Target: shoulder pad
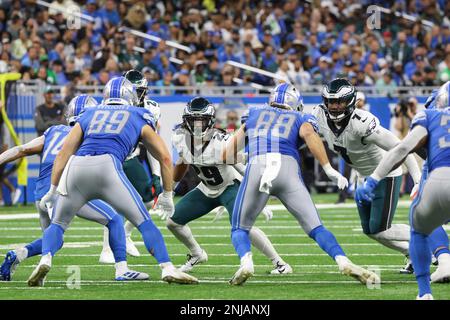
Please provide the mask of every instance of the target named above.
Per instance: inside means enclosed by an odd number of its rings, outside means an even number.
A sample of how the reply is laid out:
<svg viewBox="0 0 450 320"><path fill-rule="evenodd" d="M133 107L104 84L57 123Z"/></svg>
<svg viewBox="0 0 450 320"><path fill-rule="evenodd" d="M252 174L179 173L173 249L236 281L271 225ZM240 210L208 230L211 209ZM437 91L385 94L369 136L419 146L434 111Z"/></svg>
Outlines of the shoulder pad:
<svg viewBox="0 0 450 320"><path fill-rule="evenodd" d="M351 116L352 125L356 133L364 137L368 136L374 132L380 123L377 117L373 115L373 114L369 112L364 110L356 109L354 113Z"/></svg>

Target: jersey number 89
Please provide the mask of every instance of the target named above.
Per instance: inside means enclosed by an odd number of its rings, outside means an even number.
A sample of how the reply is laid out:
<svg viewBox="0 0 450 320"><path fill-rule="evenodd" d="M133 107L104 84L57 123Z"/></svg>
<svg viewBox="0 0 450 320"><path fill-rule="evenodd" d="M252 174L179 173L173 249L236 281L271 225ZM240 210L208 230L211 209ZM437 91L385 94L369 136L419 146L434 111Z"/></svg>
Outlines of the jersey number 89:
<svg viewBox="0 0 450 320"><path fill-rule="evenodd" d="M120 110L112 112L107 110L99 110L94 113L89 126L88 134L104 133L111 134L119 134L122 130L127 122L130 115L128 111Z"/></svg>

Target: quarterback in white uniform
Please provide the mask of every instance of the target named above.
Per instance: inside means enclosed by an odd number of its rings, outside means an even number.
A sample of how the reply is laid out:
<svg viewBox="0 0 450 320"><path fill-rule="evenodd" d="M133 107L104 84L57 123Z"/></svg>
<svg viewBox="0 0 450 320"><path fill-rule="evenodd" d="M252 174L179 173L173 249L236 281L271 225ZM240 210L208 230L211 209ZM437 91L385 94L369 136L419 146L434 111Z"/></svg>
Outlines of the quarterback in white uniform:
<svg viewBox="0 0 450 320"><path fill-rule="evenodd" d="M193 167L201 181L198 186L185 195L176 205L173 217L162 217L167 219L167 227L190 251L187 261L180 269L187 273L197 264L207 261L207 255L194 238L190 229L187 224L219 207L225 207L229 213L231 223L231 214L245 167L243 164L231 165L223 164L221 153L229 137L223 130L213 128L215 121L215 112L214 107L207 99L200 97L196 97L189 102L185 108L183 116L183 122L175 128L173 136L173 143L178 153L179 157L174 170L174 179L176 183L182 179L189 166ZM275 268L270 272L274 274L292 273L292 268L282 260L265 234L258 227L253 227L250 232L250 237L254 246L272 261ZM263 212L267 219L271 219L272 213L266 208Z"/></svg>
<svg viewBox="0 0 450 320"><path fill-rule="evenodd" d="M355 109L356 95L355 87L346 79L337 78L324 86L322 96L324 104L317 106L313 109L313 114L317 119L321 136L325 139L330 149L341 156L357 173L359 185L368 176L372 174L386 152L396 146L399 140L394 134L380 125L379 121L374 115L367 111L359 109ZM401 167L389 173L386 178L382 180L376 190L374 199L370 202L355 199L358 207L363 232L371 238L388 247L408 256L410 229L407 224L392 224L399 196L402 172ZM416 186L420 181L420 171L414 156L410 155L405 162ZM412 268L409 262L406 267L400 271L403 273L412 273Z"/></svg>

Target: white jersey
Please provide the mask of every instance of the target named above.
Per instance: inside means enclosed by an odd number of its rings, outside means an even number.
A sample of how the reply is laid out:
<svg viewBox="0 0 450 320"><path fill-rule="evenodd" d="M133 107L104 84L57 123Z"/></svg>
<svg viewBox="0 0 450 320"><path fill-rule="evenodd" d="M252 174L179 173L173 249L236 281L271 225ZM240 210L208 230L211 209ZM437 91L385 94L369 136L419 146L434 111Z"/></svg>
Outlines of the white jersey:
<svg viewBox="0 0 450 320"><path fill-rule="evenodd" d="M367 177L373 173L383 157L386 151L372 143L368 144L364 143L364 139L376 131L380 126L379 119L369 112L361 109L356 109L350 117L347 125L340 128L337 128L332 121L327 118L325 112L319 105L313 108L312 114L316 117L319 128L319 133L326 141L329 148L340 155L350 166L356 170L360 178ZM392 177L403 175L401 167L393 171L387 176Z"/></svg>
<svg viewBox="0 0 450 320"><path fill-rule="evenodd" d="M235 180L241 181L242 177L232 165L222 164L222 150L225 146L227 141L230 137L230 135L215 128L210 139L203 143L202 140L196 141L188 131L179 125L174 131L172 138L173 144L177 151L179 157L177 164L183 163L191 165L195 170L201 181L197 187L201 191L208 197L213 198L220 196L227 187L235 183Z"/></svg>

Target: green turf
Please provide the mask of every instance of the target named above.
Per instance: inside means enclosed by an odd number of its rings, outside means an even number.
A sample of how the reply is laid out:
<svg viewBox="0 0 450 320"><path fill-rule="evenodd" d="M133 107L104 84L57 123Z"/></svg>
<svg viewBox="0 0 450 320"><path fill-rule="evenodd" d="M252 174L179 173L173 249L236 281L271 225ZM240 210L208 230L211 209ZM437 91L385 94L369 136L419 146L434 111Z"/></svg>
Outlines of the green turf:
<svg viewBox="0 0 450 320"><path fill-rule="evenodd" d="M170 285L160 281L160 270L154 259L147 254L137 231L132 234L143 256L129 259L131 268L149 273L151 281L122 283L114 281L114 269L112 265L102 265L98 263L103 232L100 226L76 218L66 234L64 247L54 259L54 265L43 288L28 288L26 282L39 257L34 257L21 264L11 282L0 282L0 299L340 299L414 299L417 291L415 280L412 275L400 275L398 271L405 261L403 256L379 245L362 234L356 209L337 208L320 210L324 225L332 231L350 258L356 263L379 271L382 279L381 287L369 289L353 279L340 274L331 258L324 254L317 245L306 236L292 217L285 211L276 211L273 220L267 223L260 217L257 224L271 239L281 255L295 269L292 275L278 276L268 275L272 265L264 256L253 249L256 275L241 287L228 286L228 281L238 267L239 261L230 242L229 225L225 217L213 224L211 214L191 224L194 235L209 254L209 261L195 269L192 274L200 279L200 284L191 286ZM36 218L16 220L0 220L0 254L4 255L9 248L15 248L42 235ZM174 264L179 265L185 261L186 250L163 226L162 221L155 217L155 221L162 231ZM71 274L67 272L74 267L79 268L81 276L81 289L69 289L67 283ZM0 208L0 214L35 213L34 206ZM435 299L450 299L450 285L433 285ZM407 208L403 207L397 210L395 222L407 224ZM316 203L333 203L337 195L314 196ZM270 204L279 204L276 200Z"/></svg>

